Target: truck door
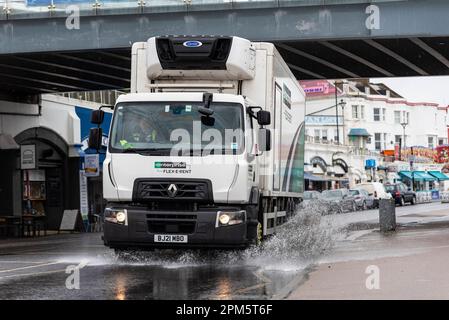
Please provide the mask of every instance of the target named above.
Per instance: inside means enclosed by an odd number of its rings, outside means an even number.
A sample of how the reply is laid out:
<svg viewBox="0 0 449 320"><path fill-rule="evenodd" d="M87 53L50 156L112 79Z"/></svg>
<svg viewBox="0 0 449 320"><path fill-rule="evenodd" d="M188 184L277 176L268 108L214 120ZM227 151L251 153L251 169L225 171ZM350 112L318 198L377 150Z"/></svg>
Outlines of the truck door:
<svg viewBox="0 0 449 320"><path fill-rule="evenodd" d="M275 84L274 111L274 121L273 132L274 136L273 141L274 142L273 149L274 153L273 158L274 156L273 163L273 190L278 191L280 190L280 182L281 176L280 172L281 156L281 128L282 106L282 90L281 86L277 83Z"/></svg>

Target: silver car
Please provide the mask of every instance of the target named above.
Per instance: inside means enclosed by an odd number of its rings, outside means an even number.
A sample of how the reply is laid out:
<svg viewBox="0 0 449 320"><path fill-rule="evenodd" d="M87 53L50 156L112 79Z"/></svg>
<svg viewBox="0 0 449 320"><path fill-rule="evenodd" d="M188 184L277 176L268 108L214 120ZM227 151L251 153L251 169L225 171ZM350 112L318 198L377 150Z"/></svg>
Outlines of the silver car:
<svg viewBox="0 0 449 320"><path fill-rule="evenodd" d="M369 194L366 190L362 189L350 189L350 192L354 198L355 203L356 202L358 210L365 210L369 208L373 208L374 206L374 196L370 195Z"/></svg>
<svg viewBox="0 0 449 320"><path fill-rule="evenodd" d="M341 213L346 211L349 212L357 210L357 205L354 198L348 189L337 189L333 190L324 190L321 195L321 199L327 202L330 206L331 213Z"/></svg>

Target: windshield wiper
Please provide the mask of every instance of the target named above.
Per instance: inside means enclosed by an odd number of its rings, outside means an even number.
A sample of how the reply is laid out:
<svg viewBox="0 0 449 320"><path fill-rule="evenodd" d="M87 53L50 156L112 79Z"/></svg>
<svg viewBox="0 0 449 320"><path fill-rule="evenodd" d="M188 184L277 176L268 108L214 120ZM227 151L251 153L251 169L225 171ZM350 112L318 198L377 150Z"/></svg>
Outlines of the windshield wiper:
<svg viewBox="0 0 449 320"><path fill-rule="evenodd" d="M124 149L123 148L122 153L136 153L142 155L169 155L171 151L171 148L127 148L129 149Z"/></svg>

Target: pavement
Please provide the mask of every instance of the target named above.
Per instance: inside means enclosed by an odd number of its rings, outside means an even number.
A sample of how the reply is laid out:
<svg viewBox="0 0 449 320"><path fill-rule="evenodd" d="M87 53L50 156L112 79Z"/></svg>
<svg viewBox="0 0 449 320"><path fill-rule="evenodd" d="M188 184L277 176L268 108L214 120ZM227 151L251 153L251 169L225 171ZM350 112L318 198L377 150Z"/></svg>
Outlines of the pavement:
<svg viewBox="0 0 449 320"><path fill-rule="evenodd" d="M447 272L449 261L449 207L438 203L417 206L409 211L405 208L401 208L398 219L399 225L398 231L384 234L375 229L354 231L349 233L346 238L337 243L332 253L320 258L302 278L296 289L292 290L287 298L296 300L321 299L330 300L341 299L449 299L449 272Z"/></svg>
<svg viewBox="0 0 449 320"><path fill-rule="evenodd" d="M430 203L397 208L398 231L387 235L382 234L377 230L378 210L373 210L327 216L317 219L299 219L289 228L281 231L260 250L228 251L167 250L144 253L130 252L132 259L128 261L119 260L112 251L103 245L100 233L65 234L37 238L0 240L0 299L199 299L366 299L411 299L415 298L434 299L449 298L449 276L444 272L449 256L449 204ZM366 268L373 265L379 269L379 289L367 290L366 285ZM78 268L78 287L74 286L76 278L73 269Z"/></svg>

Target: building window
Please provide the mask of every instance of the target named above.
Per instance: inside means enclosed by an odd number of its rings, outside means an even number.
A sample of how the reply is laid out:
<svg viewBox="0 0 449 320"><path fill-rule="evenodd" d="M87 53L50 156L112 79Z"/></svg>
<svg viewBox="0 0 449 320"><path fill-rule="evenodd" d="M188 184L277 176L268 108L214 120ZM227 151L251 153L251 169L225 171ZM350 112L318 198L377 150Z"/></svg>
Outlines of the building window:
<svg viewBox="0 0 449 320"><path fill-rule="evenodd" d="M386 119L386 109L384 108L382 108L382 120L385 121Z"/></svg>
<svg viewBox="0 0 449 320"><path fill-rule="evenodd" d="M352 105L352 118L355 119L359 119L359 115L358 111L359 109L358 107L360 106L356 105Z"/></svg>
<svg viewBox="0 0 449 320"><path fill-rule="evenodd" d="M374 108L374 121L380 121L380 108Z"/></svg>
<svg viewBox="0 0 449 320"><path fill-rule="evenodd" d="M336 132L338 132L336 128L334 131L334 141L337 141L338 139L338 133Z"/></svg>
<svg viewBox="0 0 449 320"><path fill-rule="evenodd" d="M401 112L399 111L394 111L394 120L395 124L400 124L401 122Z"/></svg>
<svg viewBox="0 0 449 320"><path fill-rule="evenodd" d="M383 145L383 150L386 150L387 148L388 135L389 134L385 133L383 135L383 140L382 147Z"/></svg>
<svg viewBox="0 0 449 320"><path fill-rule="evenodd" d="M396 144L400 144L402 139L402 135L395 135L395 142Z"/></svg>
<svg viewBox="0 0 449 320"><path fill-rule="evenodd" d="M328 133L327 129L323 129L322 132L322 139L326 141L328 140Z"/></svg>
<svg viewBox="0 0 449 320"><path fill-rule="evenodd" d="M363 106L360 106L360 119L365 119L365 106L361 105Z"/></svg>
<svg viewBox="0 0 449 320"><path fill-rule="evenodd" d="M380 133L376 133L374 134L375 138L375 150L376 150L380 151L382 146L382 142L381 140L382 134Z"/></svg>
<svg viewBox="0 0 449 320"><path fill-rule="evenodd" d="M410 116L409 118L410 113L408 112L406 112L406 123L409 124L410 124Z"/></svg>
<svg viewBox="0 0 449 320"><path fill-rule="evenodd" d="M320 131L319 129L315 129L314 132L314 140L315 142L319 142L320 138Z"/></svg>
<svg viewBox="0 0 449 320"><path fill-rule="evenodd" d="M445 141L445 139L443 138L439 138L438 141L438 143L440 146L446 144Z"/></svg>
<svg viewBox="0 0 449 320"><path fill-rule="evenodd" d="M305 136L309 136L309 129L305 129Z"/></svg>
<svg viewBox="0 0 449 320"><path fill-rule="evenodd" d="M428 147L430 148L434 148L434 137L430 136L428 138Z"/></svg>

